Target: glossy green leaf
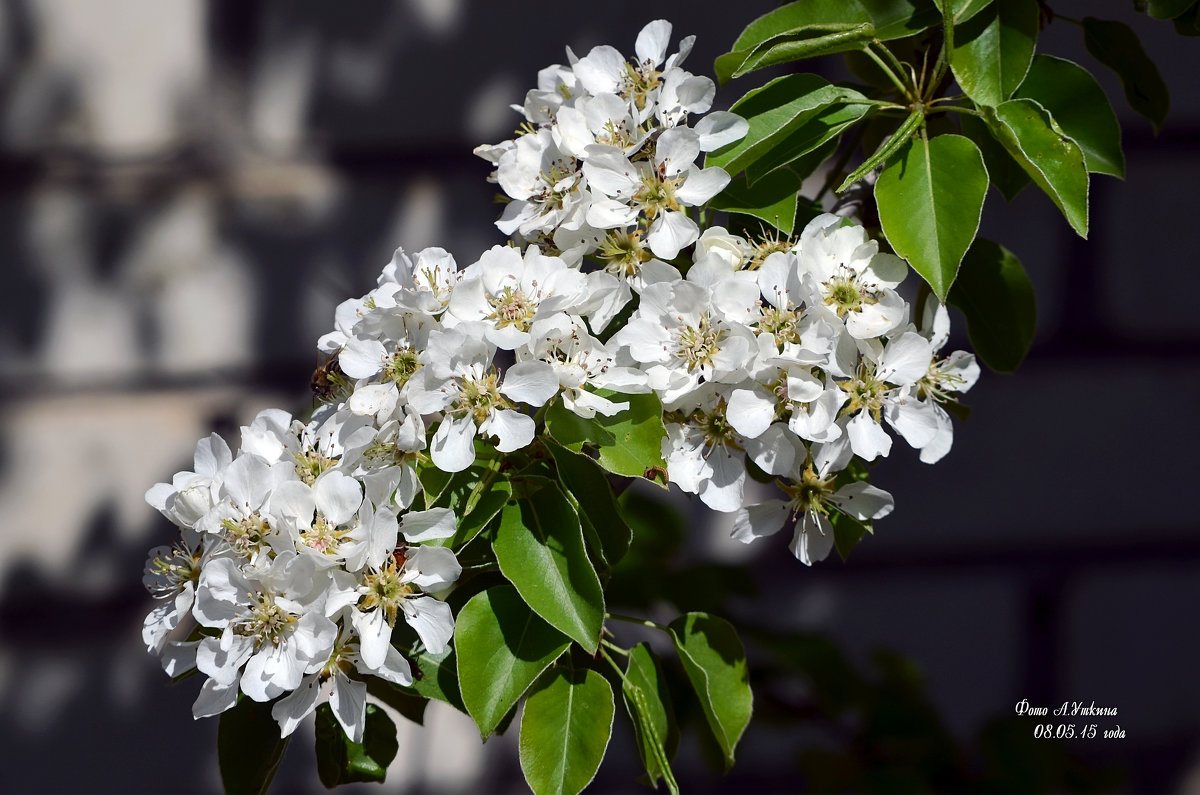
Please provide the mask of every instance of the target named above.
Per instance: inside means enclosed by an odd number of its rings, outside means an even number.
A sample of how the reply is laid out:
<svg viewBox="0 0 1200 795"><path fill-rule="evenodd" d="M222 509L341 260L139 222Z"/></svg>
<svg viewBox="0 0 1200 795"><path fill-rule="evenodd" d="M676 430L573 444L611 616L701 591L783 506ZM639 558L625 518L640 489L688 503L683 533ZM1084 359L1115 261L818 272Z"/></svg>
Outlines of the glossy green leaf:
<svg viewBox="0 0 1200 795"><path fill-rule="evenodd" d="M1047 55L1037 55L1034 60L1029 72L1016 94L1016 98L1027 98L1036 101L1046 109L1065 134L1074 140L1082 150L1088 171L1122 177L1124 173L1124 158L1121 146L1121 133L1118 121L1101 86L1089 72L1073 62Z"/></svg>
<svg viewBox="0 0 1200 795"><path fill-rule="evenodd" d="M736 178L709 203L713 209L750 215L761 220L788 235L792 234L795 223L797 207L797 197L803 180L792 171L776 170L769 175L749 186L746 175Z"/></svg>
<svg viewBox="0 0 1200 795"><path fill-rule="evenodd" d="M985 8L992 0L950 0L951 12L952 18L955 25L959 25L969 20Z"/></svg>
<svg viewBox="0 0 1200 795"><path fill-rule="evenodd" d="M812 174L823 161L836 150L838 138L848 129L874 112L874 106L862 104L832 104L818 111L781 140L776 140L771 149L745 169L748 184L753 185L778 169L785 168L803 179Z"/></svg>
<svg viewBox="0 0 1200 795"><path fill-rule="evenodd" d="M395 725L384 710L373 704L367 703L362 743L352 742L341 727L328 703L322 703L316 709L316 751L318 775L322 783L328 788L355 782L384 782L387 768L399 751Z"/></svg>
<svg viewBox="0 0 1200 795"><path fill-rule="evenodd" d="M1083 20L1085 43L1089 54L1116 73L1122 84L1127 102L1132 109L1150 121L1156 132L1161 129L1169 110L1169 92L1156 66L1147 54L1135 32L1125 23L1088 17Z"/></svg>
<svg viewBox="0 0 1200 795"><path fill-rule="evenodd" d="M615 708L612 688L603 676L591 669L572 670L559 666L546 674L530 694L526 702L520 728L519 755L522 772L535 795L577 795L592 781L604 756L610 738Z"/></svg>
<svg viewBox="0 0 1200 795"><path fill-rule="evenodd" d="M570 639L532 612L514 588L502 585L480 593L471 598L459 613L454 630L459 682L463 703L479 728L482 739L488 737L534 681L570 644Z"/></svg>
<svg viewBox="0 0 1200 795"><path fill-rule="evenodd" d="M1180 16L1194 5L1196 0L1148 0L1147 13L1153 18L1159 20L1170 20Z"/></svg>
<svg viewBox="0 0 1200 795"><path fill-rule="evenodd" d="M599 414L589 419L582 418L562 405L557 399L546 412L546 428L552 438L560 444L573 451L594 454L599 464L609 472L632 477L654 478L656 472L665 471L665 464L661 452L661 442L666 433L662 420L662 405L654 394L626 395L600 390L599 394L615 402L628 402L630 407L608 418Z"/></svg>
<svg viewBox="0 0 1200 795"><path fill-rule="evenodd" d="M1173 20L1173 26L1177 34L1185 36L1194 37L1200 36L1200 2L1196 2L1189 11Z"/></svg>
<svg viewBox="0 0 1200 795"><path fill-rule="evenodd" d="M955 135L944 135L931 139L915 138L879 176L874 191L883 231L896 253L907 259L943 302L955 278L961 261L977 231L988 184L988 176L979 150L968 138Z"/></svg>
<svg viewBox="0 0 1200 795"><path fill-rule="evenodd" d="M407 692L411 692L420 697L442 701L463 712L467 711L462 699L458 682L457 663L453 646L436 655L426 651L415 654L409 653L404 654L413 666L413 683L408 687L393 686Z"/></svg>
<svg viewBox="0 0 1200 795"><path fill-rule="evenodd" d="M623 693L625 704L634 726L639 751L651 786L656 786L659 779L666 779L669 789L677 789L670 763L678 744L678 733L667 684L656 656L646 643L640 643L629 650Z"/></svg>
<svg viewBox="0 0 1200 795"><path fill-rule="evenodd" d="M668 628L683 667L699 700L707 721L724 755L726 771L733 765L736 745L749 722L752 710L752 696L743 646L733 626L723 619L703 613L689 613L671 622Z"/></svg>
<svg viewBox="0 0 1200 795"><path fill-rule="evenodd" d="M850 26L871 22L871 18L857 0L798 0L786 4L753 20L742 32L732 45L733 50L750 50L777 35L801 28L827 26L840 24Z"/></svg>
<svg viewBox="0 0 1200 795"><path fill-rule="evenodd" d="M819 76L810 74L794 74L778 78L757 89L752 90L732 105L731 111L746 119L748 126L748 133L740 140L709 154L705 161L705 166L720 166L733 176L769 154L771 150L830 106L867 102L866 97L852 89L835 86Z"/></svg>
<svg viewBox="0 0 1200 795"><path fill-rule="evenodd" d="M459 549L478 535L481 530L495 517L511 497L512 487L507 478L501 476L484 461L455 474L442 488L434 504L453 510L458 519L455 535L448 538L432 540L426 543Z"/></svg>
<svg viewBox="0 0 1200 795"><path fill-rule="evenodd" d="M403 717L419 725L423 725L425 711L428 704L428 699L418 695L409 689L392 683L375 676L369 676L366 682L368 694L393 709Z"/></svg>
<svg viewBox="0 0 1200 795"><path fill-rule="evenodd" d="M997 188L1006 200L1010 201L1033 180L994 137L988 124L979 117L965 114L959 117L963 134L972 140L979 148L983 156L991 185Z"/></svg>
<svg viewBox="0 0 1200 795"><path fill-rule="evenodd" d="M860 5L867 11L875 26L877 38L882 41L904 38L917 34L941 22L941 15L933 0L859 0Z"/></svg>
<svg viewBox="0 0 1200 795"><path fill-rule="evenodd" d="M911 113L888 139L854 171L848 175L836 190L840 194L875 169L883 165L909 141L912 136L920 126L924 118L924 113L920 109Z"/></svg>
<svg viewBox="0 0 1200 795"><path fill-rule="evenodd" d="M950 303L960 308L966 317L969 337L976 354L992 369L999 372L1013 372L1025 357L1033 341L1036 329L1036 304L1034 291L1020 262L1010 251L986 239L977 239L965 257L960 275L949 295Z"/></svg>
<svg viewBox="0 0 1200 795"><path fill-rule="evenodd" d="M580 521L574 509L557 485L549 482L504 508L492 544L501 572L515 587L530 608L557 629L593 653L597 651L604 613L604 598L600 582L586 552Z"/></svg>
<svg viewBox="0 0 1200 795"><path fill-rule="evenodd" d="M266 792L280 764L291 737L281 738L279 726L271 714L273 704L254 701L241 695L235 707L220 713L217 734L218 763L224 791L232 795Z"/></svg>
<svg viewBox="0 0 1200 795"><path fill-rule="evenodd" d="M573 500L586 536L601 559L609 566L615 565L627 553L633 533L618 509L615 495L605 472L595 461L584 455L573 452L548 439L547 446L554 458L559 479L569 499Z"/></svg>
<svg viewBox="0 0 1200 795"><path fill-rule="evenodd" d="M1052 200L1078 234L1086 239L1088 226L1088 198L1089 180L1082 151L1076 143L1064 134L1047 111L1034 101L1026 99L1014 99L993 108L983 108L984 117L993 135L1034 181Z"/></svg>
<svg viewBox="0 0 1200 795"><path fill-rule="evenodd" d="M979 105L996 105L1008 99L1022 82L1031 63L1038 31L1038 0L1005 0L990 5L964 23L955 27L950 63L955 78L966 94Z"/></svg>
<svg viewBox="0 0 1200 795"><path fill-rule="evenodd" d="M778 35L767 40L750 52L737 51L718 58L716 62L717 73L724 83L728 78L736 78L760 69L780 64L852 50L861 49L875 37L874 27L869 21L856 25L848 26L838 25L814 28L804 28Z"/></svg>
<svg viewBox="0 0 1200 795"><path fill-rule="evenodd" d="M861 522L846 514L835 511L830 517L833 528L835 547L843 561L847 560L852 551L865 536L872 531L870 522Z"/></svg>

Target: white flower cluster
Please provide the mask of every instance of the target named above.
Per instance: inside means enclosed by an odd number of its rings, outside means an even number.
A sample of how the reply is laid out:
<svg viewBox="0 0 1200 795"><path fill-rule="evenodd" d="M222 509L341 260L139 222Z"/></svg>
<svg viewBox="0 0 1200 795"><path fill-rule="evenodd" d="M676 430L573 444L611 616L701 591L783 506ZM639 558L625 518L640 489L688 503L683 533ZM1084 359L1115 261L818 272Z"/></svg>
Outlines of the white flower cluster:
<svg viewBox="0 0 1200 795"><path fill-rule="evenodd" d="M686 275L644 286L636 312L608 342L616 347L617 363L640 369L664 405L667 433L663 448L671 481L717 511L736 511L733 536L745 542L779 531L791 519L798 520L791 550L806 564L825 557L834 544L830 513L843 513L862 523L888 515L894 505L890 494L842 473L855 457L865 463L889 454L892 442L885 423L931 464L947 454L952 442L952 424L943 404L969 389L980 375L973 355L959 351L944 358L939 355L950 333L946 308L930 299L922 330L911 324L909 306L896 290L908 270L902 259L882 252L862 227L829 213L811 220L795 242L770 240L754 243L714 226L701 235ZM788 499L744 506L747 461L774 477Z"/></svg>
<svg viewBox="0 0 1200 795"><path fill-rule="evenodd" d="M327 682L334 713L352 740L363 736L367 675L405 686L413 680L409 662L390 642L401 617L431 654L446 650L455 626L449 606L439 598L463 571L450 545L458 520L452 511L427 502L418 474L432 467L449 474L527 448L541 431L540 413L554 401L583 418L617 415L630 406L619 395L655 393L665 409L662 448L669 480L718 511L736 512L734 537L747 542L797 522L792 551L807 564L826 556L833 544L833 515L869 522L891 512L891 495L848 473L852 459L870 462L890 451L889 426L931 463L950 449L953 428L943 405L971 387L980 372L971 354L940 355L950 324L945 308L930 300L921 330L911 323L909 306L896 291L908 268L846 219L822 214L794 240L749 240L716 226L702 232L685 209L705 204L729 182L724 171L694 165L699 154L740 138L747 125L731 113L711 113L689 128L687 116L710 108L713 82L680 69L692 39L666 58L670 24L656 20L640 31L633 62L606 46L542 72L523 109L528 123L521 138L480 150L496 164L495 178L512 198L499 225L526 243L523 248L496 245L464 269L442 248L396 252L369 294L342 303L319 347L329 357L312 384L325 403L306 424L279 410L266 410L242 430L238 455L216 434L197 444L194 468L148 490L147 501L180 528L180 542L151 551L145 583L163 601L145 620L143 639L173 676L195 669L207 677L193 711L198 718L230 709L239 695L268 702L285 736L315 709ZM750 465L775 478L787 498L745 506L745 485Z"/></svg>
<svg viewBox="0 0 1200 795"><path fill-rule="evenodd" d="M551 246L574 265L587 255L596 255L614 275L632 280L635 290L646 279L663 278L671 268L660 260L671 260L697 239L701 230L685 209L706 204L730 182L724 169L697 167L697 156L743 138L748 128L744 119L727 112L710 112L693 127L686 126L689 114L705 113L711 107L716 87L710 78L693 75L681 68L695 37L685 37L677 53L666 56L672 28L664 19L646 24L636 39L634 59L627 59L612 46L597 46L581 59L568 50L570 66L553 65L539 72L537 89L528 92L522 111L526 120L517 139L477 148L475 152L497 166L492 176L510 200L496 226L519 241Z"/></svg>
<svg viewBox="0 0 1200 795"><path fill-rule="evenodd" d="M174 546L151 549L143 582L161 602L146 618L142 636L150 651L162 655L164 669L174 677L195 669L207 677L192 711L197 718L219 714L235 705L239 691L257 702L279 699L271 710L285 737L316 708L324 682L332 682L330 706L350 737L360 740L365 720L366 684L348 673L372 675L403 686L412 682L410 663L391 644L392 631L400 616L414 629L428 652L443 652L454 632L450 606L432 596L458 580L461 569L453 552L435 543L454 534L457 520L449 509L405 510L415 492L407 457L425 444L401 418L372 419L340 407L305 425L279 410L266 410L241 431L241 449L237 457L216 433L197 443L193 469L149 489L146 500L180 528L181 538Z"/></svg>

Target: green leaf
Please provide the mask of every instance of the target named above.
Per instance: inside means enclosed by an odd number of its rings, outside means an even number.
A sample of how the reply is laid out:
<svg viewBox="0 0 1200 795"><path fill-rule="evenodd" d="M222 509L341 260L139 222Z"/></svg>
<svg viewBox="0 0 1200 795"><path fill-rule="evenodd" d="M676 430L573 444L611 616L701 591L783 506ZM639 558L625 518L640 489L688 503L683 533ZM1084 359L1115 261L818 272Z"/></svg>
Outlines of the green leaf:
<svg viewBox="0 0 1200 795"><path fill-rule="evenodd" d="M850 26L837 25L798 29L772 37L751 51L738 51L719 57L716 62L716 70L723 83L731 77L736 78L757 70L775 65L852 50L862 49L866 43L874 39L874 26L869 22ZM727 78L724 74L731 68Z"/></svg>
<svg viewBox="0 0 1200 795"><path fill-rule="evenodd" d="M748 184L746 176L737 177L709 203L713 209L750 215L764 221L787 235L791 235L794 228L797 208L797 197L803 180L793 172L782 170L775 170L767 177L757 181L752 187Z"/></svg>
<svg viewBox="0 0 1200 795"><path fill-rule="evenodd" d="M1101 86L1089 72L1073 62L1051 56L1038 54L1035 58L1028 74L1016 93L1016 97L1032 99L1046 109L1065 134L1073 139L1082 151L1088 171L1124 177L1124 158L1121 146L1121 133L1118 121Z"/></svg>
<svg viewBox="0 0 1200 795"><path fill-rule="evenodd" d="M423 698L442 701L463 712L467 711L464 705L458 684L457 663L453 646L436 655L426 651L414 655L410 653L405 655L413 665L413 684L400 689L412 692Z"/></svg>
<svg viewBox="0 0 1200 795"><path fill-rule="evenodd" d="M281 762L291 737L281 739L279 726L271 714L273 703L257 702L241 696L233 708L220 713L217 737L218 760L222 782L225 792L231 795L266 792Z"/></svg>
<svg viewBox="0 0 1200 795"><path fill-rule="evenodd" d="M1173 25L1177 34L1192 37L1200 36L1200 2L1196 2L1189 11L1173 20Z"/></svg>
<svg viewBox="0 0 1200 795"><path fill-rule="evenodd" d="M860 5L865 9L871 18L876 29L876 37L882 41L905 38L921 32L941 22L941 15L933 0L859 0Z"/></svg>
<svg viewBox="0 0 1200 795"><path fill-rule="evenodd" d="M1085 44L1089 53L1100 62L1114 71L1122 83L1126 99L1131 108L1151 122L1156 132L1161 129L1169 110L1169 92L1155 64L1148 56L1136 34L1129 26L1117 21L1086 17L1083 21Z"/></svg>
<svg viewBox="0 0 1200 795"><path fill-rule="evenodd" d="M856 547L863 537L872 531L870 522L860 522L853 517L835 510L829 517L833 528L835 546L843 561L847 560L852 550Z"/></svg>
<svg viewBox="0 0 1200 795"><path fill-rule="evenodd" d="M458 664L458 679L464 704L480 730L481 737L486 739L539 675L570 645L570 640L530 610L515 589L502 585L477 594L460 610L455 627L455 641Z"/></svg>
<svg viewBox="0 0 1200 795"><path fill-rule="evenodd" d="M956 276L961 260L977 232L988 182L987 174L980 151L968 138L955 135L944 135L931 139L916 139L880 174L874 189L882 229L897 254L907 259L943 302Z"/></svg>
<svg viewBox="0 0 1200 795"><path fill-rule="evenodd" d="M624 702L634 726L639 751L651 786L656 786L660 778L672 783L674 779L670 766L679 738L668 686L656 656L646 643L640 643L630 649L623 687Z"/></svg>
<svg viewBox="0 0 1200 795"><path fill-rule="evenodd" d="M419 725L423 725L424 715L429 700L417 695L409 689L385 680L376 676L369 676L366 681L367 693L386 705L397 711L403 717Z"/></svg>
<svg viewBox="0 0 1200 795"><path fill-rule="evenodd" d="M342 784L357 782L384 782L387 768L399 751L395 725L386 712L373 704L367 704L362 743L353 743L337 721L329 704L324 702L316 709L316 751L318 774L322 783L331 789Z"/></svg>
<svg viewBox="0 0 1200 795"><path fill-rule="evenodd" d="M1186 12L1195 2L1195 0L1149 0L1147 10L1150 17L1159 20L1170 20L1180 16Z"/></svg>
<svg viewBox="0 0 1200 795"><path fill-rule="evenodd" d="M435 504L453 510L458 519L455 535L448 538L433 540L425 543L460 549L477 535L495 517L511 497L512 487L508 479L497 476L497 470L488 467L488 462L480 462L454 475L440 491Z"/></svg>
<svg viewBox="0 0 1200 795"><path fill-rule="evenodd" d="M836 150L838 137L851 126L873 113L874 106L862 104L844 104L836 103L822 108L782 139L775 142L770 150L745 169L748 184L753 185L776 170L786 167L802 179L812 174L823 161Z"/></svg>
<svg viewBox="0 0 1200 795"><path fill-rule="evenodd" d="M827 26L840 24L850 26L871 22L871 18L857 0L796 0L755 19L741 33L732 46L733 50L750 50L777 35L801 28Z"/></svg>
<svg viewBox="0 0 1200 795"><path fill-rule="evenodd" d="M594 654L597 650L604 616L604 595L597 575L586 553L580 521L573 507L555 483L547 482L540 488L505 508L492 543L501 572L514 586L531 609L557 629Z"/></svg>
<svg viewBox="0 0 1200 795"><path fill-rule="evenodd" d="M668 627L681 662L700 703L710 727L724 754L726 771L733 765L735 747L750 720L752 709L752 698L743 646L733 626L723 619L703 613L688 613L672 622Z"/></svg>
<svg viewBox="0 0 1200 795"><path fill-rule="evenodd" d="M748 133L740 140L709 154L705 161L705 166L720 166L733 176L761 158L767 156L774 147L814 118L821 111L834 104L867 103L866 97L852 89L836 86L815 74L794 74L778 78L757 89L749 92L731 106L731 111L747 120Z"/></svg>
<svg viewBox="0 0 1200 795"><path fill-rule="evenodd" d="M1013 372L1023 360L1033 341L1036 329L1036 306L1034 290L1019 260L1008 250L983 238L976 240L965 258L960 275L949 296L950 303L960 308L966 317L969 337L974 350L990 368L998 372Z"/></svg>
<svg viewBox="0 0 1200 795"><path fill-rule="evenodd" d="M1011 201L1031 182L1031 178L998 141L993 136L990 128L984 120L977 116L963 114L959 118L963 134L972 140L979 148L983 156L991 184L996 187L1007 201Z"/></svg>
<svg viewBox="0 0 1200 795"><path fill-rule="evenodd" d="M836 189L836 193L841 193L875 169L881 166L907 143L913 134L919 127L924 119L924 112L920 109L911 113L888 139L853 172L846 177L840 186Z"/></svg>
<svg viewBox="0 0 1200 795"><path fill-rule="evenodd" d="M592 781L604 756L610 738L615 708L612 688L603 676L591 669L572 670L559 666L546 675L528 697L520 725L519 753L522 772L535 795L577 795Z"/></svg>
<svg viewBox="0 0 1200 795"><path fill-rule="evenodd" d="M985 8L991 0L950 0L951 12L954 24L959 25L969 20Z"/></svg>
<svg viewBox="0 0 1200 795"><path fill-rule="evenodd" d="M547 438L546 443L555 461L559 479L569 499L574 500L584 531L602 560L610 566L615 565L628 552L633 532L617 508L616 497L603 469L589 457L569 450Z"/></svg>
<svg viewBox="0 0 1200 795"><path fill-rule="evenodd" d="M963 24L955 26L953 49L950 55L950 66L957 81L967 95L980 105L996 105L1008 99L1022 82L1031 63L1038 31L1038 0L1005 0L990 5Z"/></svg>
<svg viewBox="0 0 1200 795"><path fill-rule="evenodd" d="M561 400L555 400L546 414L546 428L552 438L563 446L575 452L587 451L596 453L598 463L609 472L625 476L651 478L658 471L666 471L661 452L661 442L666 433L662 420L662 405L654 394L626 395L599 389L599 394L615 402L629 402L629 408L609 417L598 414L590 419L582 418L562 405Z"/></svg>
<svg viewBox="0 0 1200 795"><path fill-rule="evenodd" d="M1088 226L1088 198L1089 180L1082 152L1078 145L1063 133L1049 113L1032 99L1014 99L993 108L983 108L984 117L994 136L1033 180L1052 200L1078 234L1086 239Z"/></svg>

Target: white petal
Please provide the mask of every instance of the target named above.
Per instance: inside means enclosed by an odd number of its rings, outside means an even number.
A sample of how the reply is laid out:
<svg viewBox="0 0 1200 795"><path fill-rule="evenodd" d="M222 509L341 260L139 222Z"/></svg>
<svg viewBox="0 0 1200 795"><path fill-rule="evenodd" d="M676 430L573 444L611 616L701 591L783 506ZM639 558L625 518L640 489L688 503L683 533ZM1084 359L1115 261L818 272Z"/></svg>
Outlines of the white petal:
<svg viewBox="0 0 1200 795"><path fill-rule="evenodd" d="M476 428L469 416L457 420L447 417L441 422L430 443L430 453L434 463L441 470L452 473L461 471L469 467L475 461L475 452L473 444Z"/></svg>
<svg viewBox="0 0 1200 795"><path fill-rule="evenodd" d="M351 680L338 669L334 675L332 691L329 703L337 720L351 741L360 744L365 724L367 685L363 682Z"/></svg>
<svg viewBox="0 0 1200 795"><path fill-rule="evenodd" d="M717 111L708 114L697 123L694 128L698 135L701 150L706 152L714 150L742 139L748 131L748 122L743 118L733 113L725 111Z"/></svg>
<svg viewBox="0 0 1200 795"><path fill-rule="evenodd" d="M432 592L443 590L457 580L461 573L462 568L453 552L449 548L426 546L419 546L408 551L405 570L414 570L418 573L411 581L427 591Z"/></svg>
<svg viewBox="0 0 1200 795"><path fill-rule="evenodd" d="M701 483L699 494L702 501L714 510L725 512L735 511L742 506L746 473L744 462L741 456L731 453L722 446L710 451L708 462L712 469L712 476L706 481Z"/></svg>
<svg viewBox="0 0 1200 795"><path fill-rule="evenodd" d="M330 469L320 475L313 486L316 507L331 524L338 525L345 523L356 513L363 502L362 488L357 480L336 469Z"/></svg>
<svg viewBox="0 0 1200 795"><path fill-rule="evenodd" d="M405 599L401 603L407 621L418 634L430 653L439 654L445 650L453 634L454 622L450 606L431 597L420 597L413 599Z"/></svg>
<svg viewBox="0 0 1200 795"><path fill-rule="evenodd" d="M652 223L647 240L650 248L656 257L668 260L676 258L683 247L690 245L698 238L699 230L694 221L683 213L668 210L659 213Z"/></svg>
<svg viewBox="0 0 1200 795"><path fill-rule="evenodd" d="M674 127L662 133L655 146L655 164L664 167L664 172L669 178L679 174L693 164L700 152L699 138L695 131L685 127ZM690 175L677 194L678 195L692 177Z"/></svg>
<svg viewBox="0 0 1200 795"><path fill-rule="evenodd" d="M351 615L352 624L360 639L360 655L365 665L374 670L384 663L390 643L391 627L387 622L382 609L376 609L365 613L357 610L353 611Z"/></svg>
<svg viewBox="0 0 1200 795"><path fill-rule="evenodd" d="M534 406L542 406L558 392L559 381L552 366L545 362L536 360L517 362L506 370L500 392L508 398Z"/></svg>
<svg viewBox="0 0 1200 795"><path fill-rule="evenodd" d="M506 453L520 449L528 445L533 439L536 427L532 418L519 412L507 409L493 410L492 416L481 426L481 431L494 435L496 439L496 450Z"/></svg>
<svg viewBox="0 0 1200 795"><path fill-rule="evenodd" d="M771 535L779 531L787 521L790 510L790 503L782 500L770 500L763 503L748 506L737 511L734 518L732 538L748 544L757 538Z"/></svg>
<svg viewBox="0 0 1200 795"><path fill-rule="evenodd" d="M889 341L882 355L875 375L879 380L901 385L911 385L921 378L928 372L933 353L929 341L916 332L907 332Z"/></svg>
<svg viewBox="0 0 1200 795"><path fill-rule="evenodd" d="M274 704L271 712L272 716L280 726L281 737L286 737L292 734L304 719L315 710L320 694L319 678L317 674L313 674L306 677L297 689Z"/></svg>
<svg viewBox="0 0 1200 795"><path fill-rule="evenodd" d="M196 700L193 705L193 717L197 719L214 716L231 708L236 704L238 695L238 688L236 683L223 685L211 679L204 683Z"/></svg>
<svg viewBox="0 0 1200 795"><path fill-rule="evenodd" d="M638 61L656 66L662 63L666 57L666 51L672 31L672 24L665 20L659 19L651 22L642 28L637 37L635 44L635 51Z"/></svg>
<svg viewBox="0 0 1200 795"><path fill-rule="evenodd" d="M363 340L352 336L345 347L338 355L338 365L345 374L352 379L367 378L381 371L386 354L386 350L383 344L377 340Z"/></svg>
<svg viewBox="0 0 1200 795"><path fill-rule="evenodd" d="M693 170L676 192L676 197L685 204L691 206L697 206L705 204L724 189L730 183L730 175L723 169L716 166L699 170Z"/></svg>
<svg viewBox="0 0 1200 795"><path fill-rule="evenodd" d="M730 425L741 435L753 439L764 433L774 420L776 403L770 392L759 384L750 389L736 389L732 391L727 403L726 417Z"/></svg>
<svg viewBox="0 0 1200 795"><path fill-rule="evenodd" d="M866 521L883 518L892 512L894 505L894 499L889 493L862 481L856 481L842 487L828 500L848 515L860 521Z"/></svg>
<svg viewBox="0 0 1200 795"><path fill-rule="evenodd" d="M887 456L890 451L892 441L881 425L873 420L868 412L862 410L848 422L846 430L854 453L866 461L870 461L880 456Z"/></svg>
<svg viewBox="0 0 1200 795"><path fill-rule="evenodd" d="M805 515L803 519L797 526L790 548L794 555L806 565L810 566L815 562L825 559L834 546L833 527L824 515L818 516L818 522L811 521L811 516Z"/></svg>

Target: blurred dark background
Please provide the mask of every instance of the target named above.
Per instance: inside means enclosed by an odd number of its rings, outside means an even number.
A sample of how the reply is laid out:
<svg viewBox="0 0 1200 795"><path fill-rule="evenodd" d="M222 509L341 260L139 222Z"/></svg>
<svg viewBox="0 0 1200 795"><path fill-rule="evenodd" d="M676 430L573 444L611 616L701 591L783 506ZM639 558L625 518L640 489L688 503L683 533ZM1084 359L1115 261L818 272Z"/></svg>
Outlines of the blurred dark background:
<svg viewBox="0 0 1200 795"><path fill-rule="evenodd" d="M744 24L775 5L770 0L586 4L449 0L170 0L5 0L0 3L0 510L0 790L60 792L210 791L216 789L215 721L192 722L195 680L172 687L140 643L140 622L152 603L139 584L147 548L171 540L172 529L142 502L146 487L189 465L193 442L215 428L229 435L268 405L304 412L316 338L331 326L335 304L367 290L395 247L446 246L464 266L500 238L485 165L470 150L509 137L518 117L511 111L541 67L604 42L629 53L643 23L662 16L699 38L688 68L703 75ZM1171 87L1173 108L1162 135L1129 111L1114 78L1085 54L1078 29L1059 21L1045 30L1042 49L1095 68L1124 124L1128 180L1093 179L1090 240L1077 240L1046 198L1029 190L1010 205L991 195L982 231L1021 257L1039 291L1039 335L1017 376L985 375L968 397L974 416L956 428L955 451L934 468L899 447L872 479L895 494L898 508L850 558L807 569L790 557L781 536L744 547L728 540L728 518L693 524L674 544L682 562L718 561L716 584L735 593L727 609L749 635L753 663L767 670L772 644L753 640L757 625L792 635L786 649L803 674L790 685L755 681L761 700L733 775L723 779L703 766L704 747L686 739L680 758L684 790L764 791L877 786L822 774L961 751L1014 774L1014 788L1110 787L1128 791L1200 791L1199 546L1195 483L1200 403L1200 233L1194 187L1200 177L1200 43L1133 12L1131 2L1051 2L1062 14L1115 17L1133 24ZM522 791L513 731L483 747L466 717L433 707L423 728L401 722L401 749L386 786L405 792ZM1019 700L1050 706L1069 700L1119 708L1119 717L1096 719L1101 729L1120 726L1126 737L1073 742L1042 755L994 739ZM630 791L638 763L627 728L618 730L595 790ZM277 781L279 791L320 789L303 729ZM1081 765L1075 778L1019 778L1034 756L1055 770ZM955 790L967 780L933 775L878 783ZM718 95L725 107L750 86L733 84ZM889 746L885 739L909 732L929 741ZM1023 718L1014 731L1024 739L1037 721Z"/></svg>

